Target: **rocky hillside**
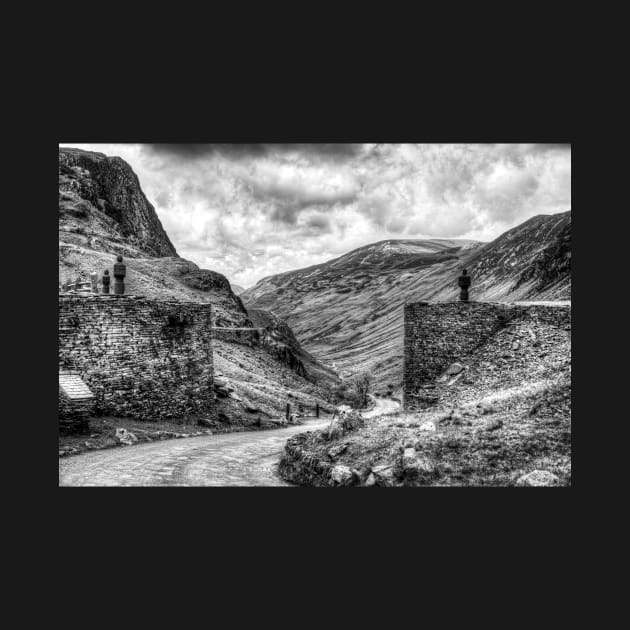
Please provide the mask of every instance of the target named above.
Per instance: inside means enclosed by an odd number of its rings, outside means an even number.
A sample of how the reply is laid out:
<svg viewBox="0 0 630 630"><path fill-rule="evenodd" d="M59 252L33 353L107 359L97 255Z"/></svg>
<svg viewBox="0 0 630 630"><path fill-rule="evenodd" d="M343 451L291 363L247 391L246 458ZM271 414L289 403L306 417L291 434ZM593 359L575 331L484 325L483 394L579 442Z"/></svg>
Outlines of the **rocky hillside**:
<svg viewBox="0 0 630 630"><path fill-rule="evenodd" d="M486 342L449 367L432 384L438 402L425 410L379 417L355 429L335 426L333 432L311 432L292 437L287 444L280 465L281 474L292 483L320 486L354 485L367 486L571 486L571 319L556 323L525 314L515 318ZM566 313L567 307L557 306Z"/></svg>
<svg viewBox="0 0 630 630"><path fill-rule="evenodd" d="M571 214L567 213L535 217L488 244L471 241L433 239L429 240L390 240L363 247L326 263L265 278L240 295L246 306L270 310L287 321L304 347L321 361L337 369L342 376L364 370L372 372L379 386L384 391L388 385L399 386L402 374L403 303L422 300L439 301L458 299L457 277L465 266L472 277L471 299L499 301L536 300L570 300Z"/></svg>
<svg viewBox="0 0 630 630"><path fill-rule="evenodd" d="M475 251L464 261L473 280L471 299L482 301L571 300L571 211L559 214L536 216L507 232L491 242ZM450 280L427 294L426 299L440 301L457 299L459 289Z"/></svg>
<svg viewBox="0 0 630 630"><path fill-rule="evenodd" d="M213 304L213 324L219 327L253 327L252 322L240 298L233 292L229 282L222 274L200 268L195 264L179 257L163 228L154 209L142 191L137 176L123 159L77 149L59 148L59 284L79 278L87 279L93 271L101 277L105 269L112 270L116 255L121 254L127 267L126 293L158 298L171 298ZM217 342L215 361L217 369L233 385L235 402L270 415L283 410L290 392L295 399L311 406L328 398L328 385L337 380L333 372L318 364L316 360L302 349L287 325L274 318L267 333L275 340L259 349ZM240 407L231 400L229 416L236 417Z"/></svg>
<svg viewBox="0 0 630 630"><path fill-rule="evenodd" d="M60 237L95 250L133 257L177 257L177 252L165 232L154 209L142 191L137 177L129 165L119 157L109 157L104 154L69 148L59 148L59 223Z"/></svg>

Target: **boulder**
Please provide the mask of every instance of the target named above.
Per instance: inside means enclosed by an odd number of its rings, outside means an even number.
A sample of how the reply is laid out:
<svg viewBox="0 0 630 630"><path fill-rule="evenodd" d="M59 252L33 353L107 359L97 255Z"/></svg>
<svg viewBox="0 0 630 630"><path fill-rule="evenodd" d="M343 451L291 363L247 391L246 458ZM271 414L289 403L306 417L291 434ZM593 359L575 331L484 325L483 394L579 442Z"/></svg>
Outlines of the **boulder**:
<svg viewBox="0 0 630 630"><path fill-rule="evenodd" d="M434 422L430 421L425 421L420 425L419 429L420 431L429 432L435 432L436 430L436 426Z"/></svg>
<svg viewBox="0 0 630 630"><path fill-rule="evenodd" d="M335 485L349 485L352 481L353 477L353 473L351 468L347 466L343 465L337 465L332 468L331 473L331 478Z"/></svg>
<svg viewBox="0 0 630 630"><path fill-rule="evenodd" d="M516 486L527 487L547 487L559 485L560 481L558 476L546 470L535 470L518 478L516 482Z"/></svg>
<svg viewBox="0 0 630 630"><path fill-rule="evenodd" d="M394 485L395 481L394 473L392 465L382 465L373 467L371 473L375 477L376 485L386 487L390 487Z"/></svg>
<svg viewBox="0 0 630 630"><path fill-rule="evenodd" d="M376 485L376 478L373 472L370 472L370 473L367 477L363 485L365 487L372 487Z"/></svg>
<svg viewBox="0 0 630 630"><path fill-rule="evenodd" d="M115 433L115 439L118 444L123 445L130 445L134 444L138 442L138 438L132 433L123 428L116 428Z"/></svg>
<svg viewBox="0 0 630 630"><path fill-rule="evenodd" d="M334 460L335 459L344 452L347 448L347 444L341 444L334 446L328 450L328 454L330 458Z"/></svg>
<svg viewBox="0 0 630 630"><path fill-rule="evenodd" d="M489 421L483 426L483 430L488 431L494 431L500 429L504 424L503 420L499 419L493 419Z"/></svg>
<svg viewBox="0 0 630 630"><path fill-rule="evenodd" d="M461 364L456 362L450 365L446 372L447 375L452 376L459 374L464 368L465 367Z"/></svg>
<svg viewBox="0 0 630 630"><path fill-rule="evenodd" d="M401 467L405 478L412 479L416 479L422 476L431 475L434 471L434 466L425 458L419 457L415 449L412 448L403 450L401 461Z"/></svg>

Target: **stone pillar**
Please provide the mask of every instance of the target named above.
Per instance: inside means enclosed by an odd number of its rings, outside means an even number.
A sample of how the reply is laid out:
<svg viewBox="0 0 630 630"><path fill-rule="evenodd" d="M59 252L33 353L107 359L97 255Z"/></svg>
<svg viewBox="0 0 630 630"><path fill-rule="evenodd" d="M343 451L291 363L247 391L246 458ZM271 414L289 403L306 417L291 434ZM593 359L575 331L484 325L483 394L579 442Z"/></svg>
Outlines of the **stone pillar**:
<svg viewBox="0 0 630 630"><path fill-rule="evenodd" d="M98 277L96 272L91 272L90 277L92 292L96 294L99 292L98 289Z"/></svg>
<svg viewBox="0 0 630 630"><path fill-rule="evenodd" d="M123 295L125 291L124 279L126 274L126 265L123 264L123 258L119 255L117 258L117 262L114 266L113 274L115 279L114 290L115 295Z"/></svg>
<svg viewBox="0 0 630 630"><path fill-rule="evenodd" d="M103 275L102 278L102 291L105 295L110 293L110 281L111 279L109 274L109 270L105 270Z"/></svg>
<svg viewBox="0 0 630 630"><path fill-rule="evenodd" d="M459 276L458 280L458 284L460 288L460 293L459 300L464 302L468 302L469 300L468 290L471 284L471 278L467 275L467 271L468 270L464 269L461 276Z"/></svg>

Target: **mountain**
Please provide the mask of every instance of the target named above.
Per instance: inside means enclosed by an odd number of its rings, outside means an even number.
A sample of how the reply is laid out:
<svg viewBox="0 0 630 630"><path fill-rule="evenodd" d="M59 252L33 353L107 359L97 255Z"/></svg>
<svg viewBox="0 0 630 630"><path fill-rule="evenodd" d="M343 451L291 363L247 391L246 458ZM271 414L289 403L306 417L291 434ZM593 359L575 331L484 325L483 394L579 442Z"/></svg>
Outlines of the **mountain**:
<svg viewBox="0 0 630 630"><path fill-rule="evenodd" d="M482 301L555 300L571 300L571 211L552 215L538 215L505 233L493 241L473 252L465 261L472 280L471 299ZM451 280L427 295L425 299L439 301L457 299L459 289Z"/></svg>
<svg viewBox="0 0 630 630"><path fill-rule="evenodd" d="M95 249L132 257L150 256L159 257L177 257L177 252L165 232L154 209L142 191L137 177L129 165L119 157L109 157L101 153L83 151L78 149L64 148L59 150L59 229L67 239L69 234L77 235L73 240L91 245Z"/></svg>
<svg viewBox="0 0 630 630"><path fill-rule="evenodd" d="M246 290L242 287L233 283L231 283L231 288L234 294L239 295L245 291Z"/></svg>
<svg viewBox="0 0 630 630"><path fill-rule="evenodd" d="M138 178L129 165L121 158L70 148L59 148L59 284L87 277L95 271L100 279L105 269L112 269L116 255L122 255L127 268L126 293L156 298L178 299L213 304L213 325L220 327L252 327L253 323L240 298L234 294L226 277L214 271L201 269L197 265L178 256L153 207L142 191ZM289 396L309 407L327 399L329 386L338 380L332 371L318 364L316 359L303 350L286 324L270 314L265 325L268 343L261 347L251 347L215 340L215 367L217 374L233 391L241 405L235 405L232 398L220 402L230 406L228 418L245 409L258 409L270 416L282 413ZM264 315L256 313L257 322Z"/></svg>
<svg viewBox="0 0 630 630"><path fill-rule="evenodd" d="M387 240L363 247L325 263L265 278L239 296L247 307L267 309L286 320L305 349L344 376L366 370L371 371L382 392L400 387L402 373L403 303L422 300L441 301L458 299L457 276L467 267L472 278L470 299L500 301L570 299L570 264L571 214L567 213L535 217L487 244L473 241L435 239L425 240Z"/></svg>

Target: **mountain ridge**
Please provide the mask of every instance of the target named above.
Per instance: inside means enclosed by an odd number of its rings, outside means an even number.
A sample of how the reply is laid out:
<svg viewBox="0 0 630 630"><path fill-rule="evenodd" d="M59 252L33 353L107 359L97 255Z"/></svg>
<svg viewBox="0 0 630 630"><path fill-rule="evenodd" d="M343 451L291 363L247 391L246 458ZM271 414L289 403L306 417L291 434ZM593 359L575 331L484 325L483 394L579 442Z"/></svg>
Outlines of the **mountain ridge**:
<svg viewBox="0 0 630 630"><path fill-rule="evenodd" d="M389 239L358 248L325 263L264 278L240 295L246 307L267 309L286 320L305 349L346 376L365 370L372 371L380 386L398 385L402 375L402 352L403 306L405 302L457 300L459 293L457 278L465 267L473 278L469 299L483 301L570 300L570 235L571 211L555 215L539 215L508 231L489 243L449 239ZM384 252L383 244L397 244Z"/></svg>

